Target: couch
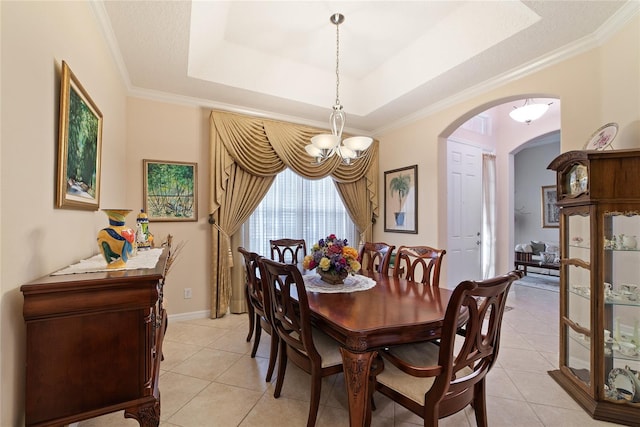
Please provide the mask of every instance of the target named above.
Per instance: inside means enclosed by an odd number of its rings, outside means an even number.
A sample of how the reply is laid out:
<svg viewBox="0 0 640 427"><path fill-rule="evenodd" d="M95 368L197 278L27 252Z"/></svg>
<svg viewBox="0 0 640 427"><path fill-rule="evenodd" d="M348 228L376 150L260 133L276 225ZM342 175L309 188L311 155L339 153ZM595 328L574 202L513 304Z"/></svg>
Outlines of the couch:
<svg viewBox="0 0 640 427"><path fill-rule="evenodd" d="M559 271L560 264L559 251L559 246L557 242L548 242L535 240L528 243L520 243L515 246L515 255L514 259L515 269L519 269L519 267L523 267L525 276L528 272L528 268L532 268L531 272L542 274L547 274L551 275L553 271Z"/></svg>

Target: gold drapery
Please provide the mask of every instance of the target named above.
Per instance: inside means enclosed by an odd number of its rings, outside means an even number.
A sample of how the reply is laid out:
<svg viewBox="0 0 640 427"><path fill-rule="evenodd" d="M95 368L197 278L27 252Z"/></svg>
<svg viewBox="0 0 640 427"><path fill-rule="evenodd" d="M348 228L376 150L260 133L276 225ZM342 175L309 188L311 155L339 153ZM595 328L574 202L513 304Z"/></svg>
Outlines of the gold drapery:
<svg viewBox="0 0 640 427"><path fill-rule="evenodd" d="M211 293L211 318L222 317L230 307L231 312L245 312L244 285L240 279L241 275L231 275L235 252L232 245L234 236L256 208L269 189L276 175L288 167L307 179L318 179L331 175L358 231L365 241L371 238L371 224L378 215L378 141L374 141L363 157L353 161L351 165L343 165L338 155L318 165L314 164L304 149L314 135L325 131L302 125L213 110L210 116L210 200L209 213L216 226L212 227Z"/></svg>

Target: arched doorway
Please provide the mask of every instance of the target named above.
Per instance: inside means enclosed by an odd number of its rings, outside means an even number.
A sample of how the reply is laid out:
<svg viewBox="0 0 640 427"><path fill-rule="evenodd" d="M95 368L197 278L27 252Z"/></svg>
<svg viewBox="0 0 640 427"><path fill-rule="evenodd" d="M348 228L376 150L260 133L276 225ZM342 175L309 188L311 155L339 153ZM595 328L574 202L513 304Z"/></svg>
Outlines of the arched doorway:
<svg viewBox="0 0 640 427"><path fill-rule="evenodd" d="M496 154L495 167L495 231L490 237L495 240L495 273L500 274L513 269L514 210L513 203L513 153L519 146L535 137L560 128L560 101L553 98L540 98L535 94L536 101L552 103L547 113L541 118L529 124L516 122L509 117L509 112L517 105L521 105L525 99L535 95L521 95L501 99L482 105L462 116L441 134L440 164L444 165L448 163L446 146L452 138L460 140L467 144L476 146L482 151ZM439 240L448 251L446 263L446 278L444 282L449 288L457 285L460 276L459 272L464 270L464 257L456 258L455 254L449 258L449 238L450 222L458 217L462 224L477 210L464 207L458 212L451 212L448 200L452 190L453 183L449 182L449 170L445 166L440 173L441 182L447 183L440 188L439 219ZM467 278L476 278L478 273L468 273L462 273ZM486 236L477 236L481 242ZM480 256L474 261L480 263ZM467 271L479 271L475 268ZM546 164L539 167L546 168Z"/></svg>

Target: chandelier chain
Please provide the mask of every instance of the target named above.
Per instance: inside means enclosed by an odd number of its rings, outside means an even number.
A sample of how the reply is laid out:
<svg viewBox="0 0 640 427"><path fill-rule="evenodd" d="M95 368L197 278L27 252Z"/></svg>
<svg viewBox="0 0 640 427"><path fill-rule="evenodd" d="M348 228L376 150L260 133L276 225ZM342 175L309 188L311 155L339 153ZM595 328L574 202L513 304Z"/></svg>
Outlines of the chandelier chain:
<svg viewBox="0 0 640 427"><path fill-rule="evenodd" d="M339 24L340 23L336 24L336 106L340 106L339 93L339 85L340 81L339 70Z"/></svg>

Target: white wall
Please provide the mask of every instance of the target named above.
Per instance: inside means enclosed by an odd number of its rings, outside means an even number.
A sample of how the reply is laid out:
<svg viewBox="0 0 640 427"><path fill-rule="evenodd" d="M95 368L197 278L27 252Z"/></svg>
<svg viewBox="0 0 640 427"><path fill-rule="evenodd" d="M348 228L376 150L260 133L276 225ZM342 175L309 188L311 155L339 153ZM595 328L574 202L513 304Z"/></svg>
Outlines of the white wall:
<svg viewBox="0 0 640 427"><path fill-rule="evenodd" d="M126 104L125 89L90 8L87 2L4 2L0 4L2 38L1 63L2 108L1 113L1 221L2 239L0 247L1 260L0 287L2 299L0 312L2 400L0 426L20 426L24 422L25 329L22 314L23 297L19 289L22 284L91 255L97 253L96 236L99 229L108 225L103 212L54 209L58 127L58 112L61 60L66 61L104 116L102 167L101 206L125 206L129 174L125 159L126 149Z"/></svg>

